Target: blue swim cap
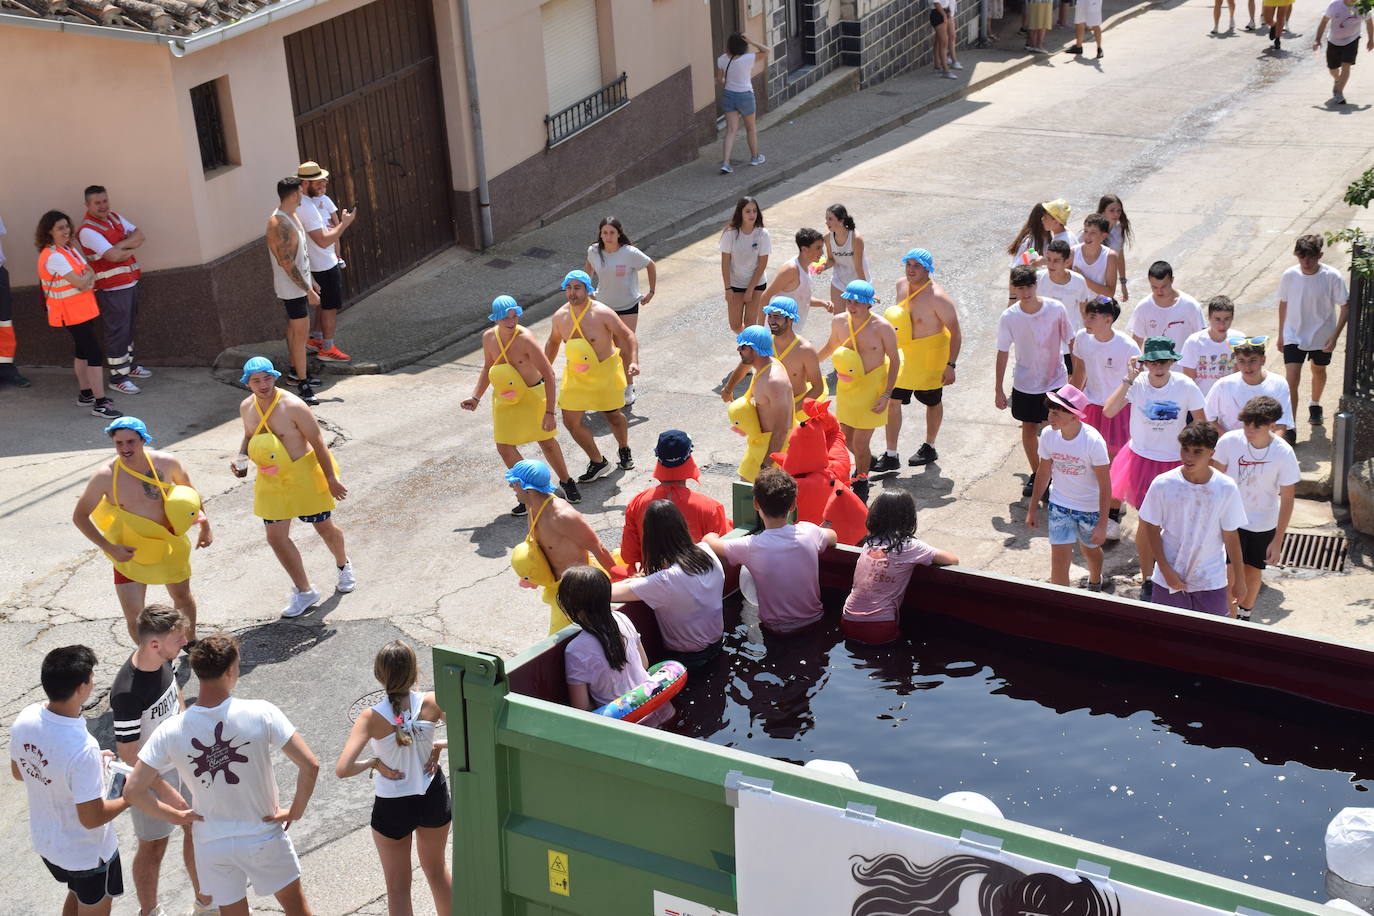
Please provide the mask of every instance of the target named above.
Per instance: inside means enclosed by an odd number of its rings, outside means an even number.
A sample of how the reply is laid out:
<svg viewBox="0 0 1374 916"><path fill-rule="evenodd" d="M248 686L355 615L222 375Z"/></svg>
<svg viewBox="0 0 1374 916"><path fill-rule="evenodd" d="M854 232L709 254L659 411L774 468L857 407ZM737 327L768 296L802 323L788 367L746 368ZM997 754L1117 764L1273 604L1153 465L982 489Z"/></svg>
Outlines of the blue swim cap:
<svg viewBox="0 0 1374 916"><path fill-rule="evenodd" d="M129 429L137 432L145 444L151 445L153 441L144 422L138 418L130 416L125 416L115 420L106 427L104 431L107 435L111 435L116 431L122 429Z"/></svg>
<svg viewBox="0 0 1374 916"><path fill-rule="evenodd" d="M248 360L243 367L243 372L240 380L241 384L247 384L249 377L260 372L266 372L278 379L281 375L268 357L256 356Z"/></svg>
<svg viewBox="0 0 1374 916"><path fill-rule="evenodd" d="M567 273L561 284L560 288L566 290L570 282L577 281L582 283L586 289L589 296L594 295L596 291L593 287L590 276L584 271L580 270L574 270Z"/></svg>
<svg viewBox="0 0 1374 916"><path fill-rule="evenodd" d="M773 338L768 328L758 325L754 325L745 328L736 338L737 346L750 346L758 355L770 357L774 355Z"/></svg>
<svg viewBox="0 0 1374 916"><path fill-rule="evenodd" d="M843 299L869 305L876 304L876 292L871 283L863 280L853 280L847 286L845 290L841 295Z"/></svg>
<svg viewBox="0 0 1374 916"><path fill-rule="evenodd" d="M921 265L928 273L933 274L935 271L933 265L933 257L930 251L923 248L913 248L904 255L901 260L903 264L909 261L914 261Z"/></svg>
<svg viewBox="0 0 1374 916"><path fill-rule="evenodd" d="M491 304L491 312L489 317L490 321L500 321L507 317L508 311L515 311L517 318L523 314L523 309L519 306L514 298L508 295L502 295L495 298Z"/></svg>
<svg viewBox="0 0 1374 916"><path fill-rule="evenodd" d="M766 314L777 314L785 316L795 322L799 320L798 306L793 298L782 296L776 296L761 310Z"/></svg>
<svg viewBox="0 0 1374 916"><path fill-rule="evenodd" d="M518 462L505 473L505 480L510 483L516 483L526 490L534 490L542 493L551 494L555 492L555 487L552 480L552 474L548 465L541 461L525 459Z"/></svg>

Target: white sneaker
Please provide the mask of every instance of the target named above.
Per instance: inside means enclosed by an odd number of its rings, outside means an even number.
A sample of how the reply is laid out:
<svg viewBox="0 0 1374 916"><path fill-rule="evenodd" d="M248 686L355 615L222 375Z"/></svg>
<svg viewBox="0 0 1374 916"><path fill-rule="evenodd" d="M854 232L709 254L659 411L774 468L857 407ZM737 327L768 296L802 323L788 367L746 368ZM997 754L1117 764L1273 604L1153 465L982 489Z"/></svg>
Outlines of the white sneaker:
<svg viewBox="0 0 1374 916"><path fill-rule="evenodd" d="M338 570L338 580L336 586L336 591L343 593L351 593L356 587L356 579L354 570L351 564L351 560L347 560L344 566Z"/></svg>
<svg viewBox="0 0 1374 916"><path fill-rule="evenodd" d="M140 393L141 389L135 384L127 378L125 378L110 383L108 387L113 391L128 395L136 395Z"/></svg>
<svg viewBox="0 0 1374 916"><path fill-rule="evenodd" d="M766 157L762 154L754 155L750 160L750 166L756 166L766 163Z"/></svg>
<svg viewBox="0 0 1374 916"><path fill-rule="evenodd" d="M193 908L190 916L218 916L219 912L219 908L213 904L202 904L193 899Z"/></svg>
<svg viewBox="0 0 1374 916"><path fill-rule="evenodd" d="M148 369L141 365L135 365L128 374L134 378L150 378L154 374Z"/></svg>
<svg viewBox="0 0 1374 916"><path fill-rule="evenodd" d="M722 162L719 169L722 174L728 174L733 173L734 169L729 162Z"/></svg>
<svg viewBox="0 0 1374 916"><path fill-rule="evenodd" d="M1106 529L1105 539L1108 541L1119 541L1121 534L1120 524L1117 520L1109 518Z"/></svg>
<svg viewBox="0 0 1374 916"><path fill-rule="evenodd" d="M951 71L945 71L941 74L942 78L959 80L959 76Z"/></svg>
<svg viewBox="0 0 1374 916"><path fill-rule="evenodd" d="M630 406L635 403L637 395L635 384L631 383L625 388L624 392L625 406Z"/></svg>
<svg viewBox="0 0 1374 916"><path fill-rule="evenodd" d="M160 903L155 905L153 909L148 912L145 916L168 916Z"/></svg>
<svg viewBox="0 0 1374 916"><path fill-rule="evenodd" d="M320 601L321 597L319 592L312 586L306 591L292 591L287 607L279 613L282 618L295 618L300 616Z"/></svg>
<svg viewBox="0 0 1374 916"><path fill-rule="evenodd" d="M949 65L952 69L956 70L960 70L964 69L962 65L959 61L951 61Z"/></svg>

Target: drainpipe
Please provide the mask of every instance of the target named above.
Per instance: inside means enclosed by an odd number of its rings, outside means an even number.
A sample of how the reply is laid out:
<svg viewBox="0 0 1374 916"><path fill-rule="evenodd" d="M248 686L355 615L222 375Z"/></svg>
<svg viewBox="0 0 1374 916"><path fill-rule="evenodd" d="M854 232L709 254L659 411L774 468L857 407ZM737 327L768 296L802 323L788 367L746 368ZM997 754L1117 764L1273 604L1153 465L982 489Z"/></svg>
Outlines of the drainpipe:
<svg viewBox="0 0 1374 916"><path fill-rule="evenodd" d="M474 42L472 35L469 0L458 0L466 70L466 79L473 136L474 157L476 171L480 226L480 248L484 250L494 244L494 235L492 226L490 193L486 170L484 146L479 104Z"/></svg>

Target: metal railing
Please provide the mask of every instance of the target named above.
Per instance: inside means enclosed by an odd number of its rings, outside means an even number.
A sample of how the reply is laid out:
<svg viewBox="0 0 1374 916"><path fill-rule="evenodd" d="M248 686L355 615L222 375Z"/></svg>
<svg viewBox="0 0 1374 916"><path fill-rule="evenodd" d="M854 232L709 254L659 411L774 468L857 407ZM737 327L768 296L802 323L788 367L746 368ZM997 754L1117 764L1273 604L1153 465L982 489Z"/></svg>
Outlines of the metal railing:
<svg viewBox="0 0 1374 916"><path fill-rule="evenodd" d="M618 78L602 87L595 92L556 113L544 117L547 137L546 147L551 148L607 116L628 103L627 74L622 72Z"/></svg>
<svg viewBox="0 0 1374 916"><path fill-rule="evenodd" d="M1374 402L1374 278L1364 278L1353 272L1351 278L1350 312L1347 330L1345 384L1345 394L1369 402ZM1356 257L1364 253L1357 248Z"/></svg>

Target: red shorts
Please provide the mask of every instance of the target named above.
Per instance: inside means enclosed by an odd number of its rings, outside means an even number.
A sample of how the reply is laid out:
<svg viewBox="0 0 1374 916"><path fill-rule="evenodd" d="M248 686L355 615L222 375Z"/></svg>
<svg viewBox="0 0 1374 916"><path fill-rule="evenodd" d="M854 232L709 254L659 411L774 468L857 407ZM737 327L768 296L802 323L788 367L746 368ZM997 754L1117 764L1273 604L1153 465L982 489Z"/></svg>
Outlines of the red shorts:
<svg viewBox="0 0 1374 916"><path fill-rule="evenodd" d="M900 627L897 620L870 620L842 618L842 631L845 637L865 644L876 645L891 642L901 637Z"/></svg>
<svg viewBox="0 0 1374 916"><path fill-rule="evenodd" d="M136 581L124 576L116 567L113 570L114 583L116 586L134 582Z"/></svg>

